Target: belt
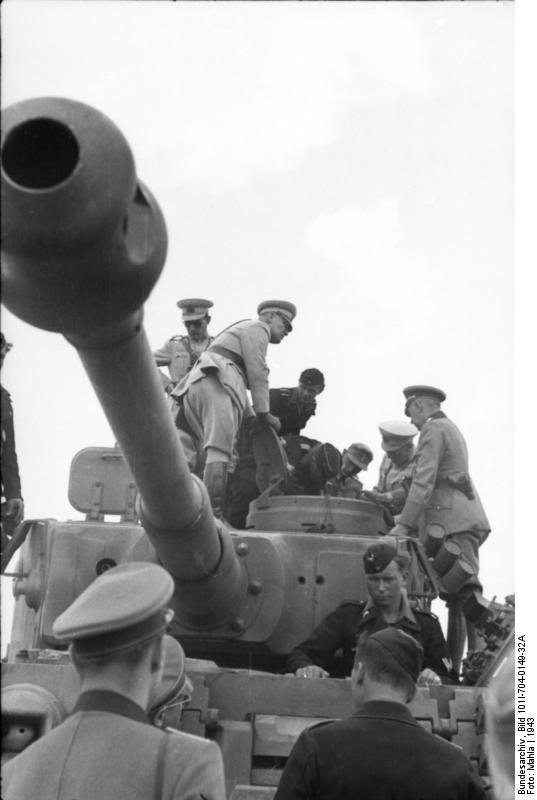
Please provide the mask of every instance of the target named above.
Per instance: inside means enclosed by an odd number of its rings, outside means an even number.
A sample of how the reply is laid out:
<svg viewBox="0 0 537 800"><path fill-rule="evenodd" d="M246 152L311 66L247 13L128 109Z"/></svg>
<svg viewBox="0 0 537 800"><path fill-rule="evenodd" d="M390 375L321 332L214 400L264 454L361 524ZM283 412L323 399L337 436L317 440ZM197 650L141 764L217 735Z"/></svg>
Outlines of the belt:
<svg viewBox="0 0 537 800"><path fill-rule="evenodd" d="M211 353L215 353L224 357L232 362L246 375L246 367L242 357L238 354L224 347L216 345L211 345L206 352Z"/></svg>

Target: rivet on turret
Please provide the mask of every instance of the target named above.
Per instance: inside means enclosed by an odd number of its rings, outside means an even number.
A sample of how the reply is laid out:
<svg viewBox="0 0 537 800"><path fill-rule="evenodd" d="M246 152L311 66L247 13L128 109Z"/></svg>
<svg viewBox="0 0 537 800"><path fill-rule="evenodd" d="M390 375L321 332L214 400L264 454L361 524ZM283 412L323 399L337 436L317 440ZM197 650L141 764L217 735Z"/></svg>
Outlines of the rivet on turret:
<svg viewBox="0 0 537 800"><path fill-rule="evenodd" d="M238 617L231 621L231 628L234 632L238 632L238 633L243 631L245 627L245 624L243 619L239 617Z"/></svg>
<svg viewBox="0 0 537 800"><path fill-rule="evenodd" d="M244 557L248 554L249 550L248 544L244 542L239 542L236 546L236 552L240 557Z"/></svg>
<svg viewBox="0 0 537 800"><path fill-rule="evenodd" d="M249 592L254 595L260 594L263 588L261 581L255 580L249 584L248 589Z"/></svg>

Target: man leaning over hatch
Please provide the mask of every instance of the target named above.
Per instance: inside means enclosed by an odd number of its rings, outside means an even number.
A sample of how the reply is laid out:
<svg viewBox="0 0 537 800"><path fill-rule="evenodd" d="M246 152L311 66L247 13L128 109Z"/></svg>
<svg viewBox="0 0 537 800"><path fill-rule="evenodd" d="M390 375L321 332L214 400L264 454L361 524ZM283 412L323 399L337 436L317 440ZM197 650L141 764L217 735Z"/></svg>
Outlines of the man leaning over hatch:
<svg viewBox="0 0 537 800"><path fill-rule="evenodd" d="M180 408L176 421L192 470L201 473L208 490L214 515L220 518L223 514L228 473L233 471L237 457L236 448L239 430L244 416L257 418L257 425L278 427L279 423L269 412L269 389L266 356L269 343L278 344L292 331L292 321L296 315L296 306L286 301L271 300L261 303L257 308L258 320L243 320L230 326L217 336L208 349L202 354L194 367L171 393L179 400ZM247 389L252 393L253 412L247 396Z"/></svg>
<svg viewBox="0 0 537 800"><path fill-rule="evenodd" d="M407 706L413 699L423 659L422 647L406 632L393 628L385 628L359 641L351 677L352 715L347 719L335 722L323 722L306 729L296 741L285 767L274 800L301 800L305 798L349 800L451 800L486 800L485 792L462 749L430 733L414 720Z"/></svg>
<svg viewBox="0 0 537 800"><path fill-rule="evenodd" d="M222 757L216 743L181 732L169 733L152 725L145 711L161 679L163 663L163 635L174 613L166 607L174 591L173 580L163 568L154 564L129 562L111 569L97 578L54 623L53 630L57 640L70 644L71 657L81 681L81 691L71 716L8 762L3 771L2 796L5 800L141 800L164 797L174 800L201 797L211 800L225 800Z"/></svg>
<svg viewBox="0 0 537 800"><path fill-rule="evenodd" d="M279 432L281 436L294 435L299 435L311 417L315 415L316 407L316 398L325 388L323 373L315 368L307 368L300 374L298 386L293 388L274 388L269 390L270 400L270 413L277 417L280 423Z"/></svg>
<svg viewBox="0 0 537 800"><path fill-rule="evenodd" d="M368 601L346 601L325 617L309 638L296 647L288 656L287 669L298 677L343 677L350 674L357 641L387 627L398 628L413 636L423 646L422 682L429 683L459 684L458 678L453 669L449 652L439 621L434 614L411 608L406 593L405 584L411 559L406 551L398 551L397 543L390 535L377 544L369 546L364 553L363 562L369 596ZM339 666L333 657L341 647L343 654L343 664Z"/></svg>

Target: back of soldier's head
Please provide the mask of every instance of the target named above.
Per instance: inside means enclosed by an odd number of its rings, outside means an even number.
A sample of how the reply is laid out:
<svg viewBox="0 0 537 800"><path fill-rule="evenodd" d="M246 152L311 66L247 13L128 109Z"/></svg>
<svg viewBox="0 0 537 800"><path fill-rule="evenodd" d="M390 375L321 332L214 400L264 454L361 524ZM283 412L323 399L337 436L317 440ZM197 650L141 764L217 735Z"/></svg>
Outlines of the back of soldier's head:
<svg viewBox="0 0 537 800"><path fill-rule="evenodd" d="M355 659L355 667L361 664L370 682L380 686L385 686L388 694L395 692L401 695L402 702L410 702L415 693L417 680L420 674L423 655L423 650L421 646L412 636L398 629L389 627L368 636L361 637L358 642Z"/></svg>

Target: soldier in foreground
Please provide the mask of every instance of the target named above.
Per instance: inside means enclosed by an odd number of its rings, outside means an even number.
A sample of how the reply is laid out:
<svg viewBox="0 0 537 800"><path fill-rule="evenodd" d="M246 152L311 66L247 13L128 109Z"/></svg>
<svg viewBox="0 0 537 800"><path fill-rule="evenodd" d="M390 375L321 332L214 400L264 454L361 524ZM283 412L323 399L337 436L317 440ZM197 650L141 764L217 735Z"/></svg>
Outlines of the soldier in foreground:
<svg viewBox="0 0 537 800"><path fill-rule="evenodd" d="M304 369L300 375L297 388L278 388L270 389L270 413L277 417L280 423L279 433L283 436L294 435L299 435L311 417L315 415L316 407L316 397L323 391L325 386L323 373L315 368Z"/></svg>
<svg viewBox="0 0 537 800"><path fill-rule="evenodd" d="M11 536L16 526L22 521L24 514L24 504L21 491L21 483L15 443L12 402L9 393L1 385L1 468L2 518L2 553L7 543L7 537ZM12 346L1 332L1 365Z"/></svg>
<svg viewBox="0 0 537 800"><path fill-rule="evenodd" d="M379 469L379 480L373 490L367 490L363 492L363 496L385 505L392 514L398 514L403 508L411 481L413 470L413 458L415 454L413 439L419 431L412 423L396 421L388 421L380 424L379 429L382 438L381 446L385 453Z"/></svg>
<svg viewBox="0 0 537 800"><path fill-rule="evenodd" d="M356 477L360 471L367 470L369 464L373 458L373 454L371 450L367 445L360 443L353 443L347 449L343 450L341 466L338 474L327 482L325 486L325 493L328 495L346 497L359 499L362 493L363 485Z"/></svg>
<svg viewBox="0 0 537 800"><path fill-rule="evenodd" d="M166 606L175 590L172 578L162 567L153 564L130 562L106 571L90 585L54 623L54 634L62 642L70 642L72 660L81 680L81 692L73 711L67 719L10 761L3 771L3 800L123 800L144 800L163 797L177 800L202 796L208 800L225 800L222 758L216 743L177 731L172 734L151 725L145 711L161 681L163 662L163 636L173 614Z"/></svg>
<svg viewBox="0 0 537 800"><path fill-rule="evenodd" d="M397 544L391 537L385 537L381 542L368 547L364 554L363 561L369 595L368 601L345 601L324 619L309 638L294 649L289 655L286 668L298 677L344 677L350 674L357 640L390 626L396 627L413 636L423 646L423 659L421 680L425 683L459 684L458 677L453 670L448 648L439 622L435 614L411 608L406 593L405 585L411 558L406 551L398 551ZM334 659L336 652L341 648L343 652L342 664L338 664Z"/></svg>
<svg viewBox="0 0 537 800"><path fill-rule="evenodd" d="M485 792L461 749L425 730L413 718L407 706L413 699L423 658L423 649L409 634L394 628L387 628L359 641L351 677L352 715L347 720L320 723L305 730L294 745L281 777L275 800L314 798L318 800L367 798L377 800L465 800L486 800Z"/></svg>
<svg viewBox="0 0 537 800"><path fill-rule="evenodd" d="M473 592L481 594L482 588L478 577L479 565L478 549L490 533L490 526L479 497L468 472L468 455L466 443L460 431L440 408L446 397L445 391L434 387L415 384L404 389L405 413L421 432L416 453L416 464L408 495L396 526L392 531L393 535L415 535L419 525L423 525L425 537L430 527L444 530L446 540L454 542L460 547L462 560L471 572L461 587L453 593L441 593L450 609L450 621L463 616L465 603ZM451 624L448 633L448 642L456 664L460 659L465 641L457 625ZM473 626L468 624L469 639L474 636ZM469 641L469 649L473 649L473 643Z"/></svg>
<svg viewBox="0 0 537 800"><path fill-rule="evenodd" d="M181 439L192 469L202 475L208 490L214 514L219 518L223 515L228 472L232 472L237 458L236 449L239 430L244 416L257 416L257 425L277 427L278 422L269 412L268 366L265 360L269 343L278 344L292 331L292 321L296 314L296 308L291 302L274 300L261 303L258 307L258 319L238 322L225 329L200 357L196 365L171 393L181 404L176 423L181 431ZM247 388L252 393L253 412L247 396Z"/></svg>
<svg viewBox="0 0 537 800"><path fill-rule="evenodd" d="M167 340L160 349L153 353L158 367L164 366L168 368L169 376L159 369L165 391L169 394L177 384L190 370L200 355L204 352L215 338L208 335L208 326L211 320L208 311L213 305L212 301L198 298L190 298L177 301L177 305L182 311L182 321L187 331L187 335L176 335Z"/></svg>

